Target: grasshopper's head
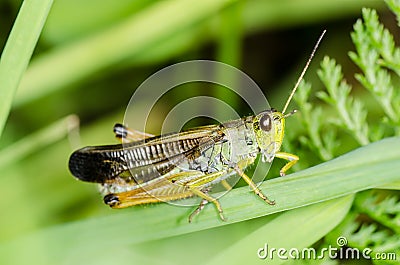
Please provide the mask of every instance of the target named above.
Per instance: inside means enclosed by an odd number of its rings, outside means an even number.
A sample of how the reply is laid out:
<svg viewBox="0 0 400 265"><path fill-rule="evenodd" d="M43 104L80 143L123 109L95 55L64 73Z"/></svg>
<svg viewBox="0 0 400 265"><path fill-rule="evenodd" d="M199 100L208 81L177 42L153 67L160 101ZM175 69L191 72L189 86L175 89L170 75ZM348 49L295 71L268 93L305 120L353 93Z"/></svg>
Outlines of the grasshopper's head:
<svg viewBox="0 0 400 265"><path fill-rule="evenodd" d="M253 119L253 128L258 146L262 155L262 160L264 161L271 162L273 159L276 153L280 150L284 136L285 118L295 113L295 110L285 115L286 110L309 65L314 55L316 50L326 31L324 30L317 42L311 54L290 95L285 104L282 113L272 108L271 110L264 111L257 115Z"/></svg>
<svg viewBox="0 0 400 265"><path fill-rule="evenodd" d="M280 112L274 109L264 111L255 116L253 120L253 128L258 146L261 152L263 161L271 162L275 155L280 149L283 139L284 135L285 119L286 116Z"/></svg>

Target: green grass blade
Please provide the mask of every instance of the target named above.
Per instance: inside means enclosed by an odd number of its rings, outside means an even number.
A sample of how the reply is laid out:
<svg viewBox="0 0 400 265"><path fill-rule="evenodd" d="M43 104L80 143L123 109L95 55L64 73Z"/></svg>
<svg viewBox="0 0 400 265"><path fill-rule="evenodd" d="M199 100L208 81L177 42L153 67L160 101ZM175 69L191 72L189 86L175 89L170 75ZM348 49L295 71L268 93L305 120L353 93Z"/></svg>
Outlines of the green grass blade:
<svg viewBox="0 0 400 265"><path fill-rule="evenodd" d="M396 182L391 183L380 186L377 188L383 189L387 189L400 190L400 181L396 181Z"/></svg>
<svg viewBox="0 0 400 265"><path fill-rule="evenodd" d="M21 84L21 89L17 92L16 105L32 100L57 89L67 84L80 80L84 77L104 69L108 66L118 63L127 58L138 56L150 46L154 46L191 25L210 16L234 0L217 1L209 0L199 2L183 0L177 1L160 1L114 26L82 40L57 48L34 61L29 69ZM194 3L198 6L193 8Z"/></svg>
<svg viewBox="0 0 400 265"><path fill-rule="evenodd" d="M222 252L217 256L211 260L206 264L221 264L225 263L234 264L245 264L247 263L254 264L258 261L262 261L269 264L280 264L286 261L279 258L276 252L271 256L269 252L272 247L276 249L283 248L288 251L292 248L295 248L301 252L303 248L310 246L325 235L341 222L346 215L352 204L354 196L350 195L341 198L326 202L316 204L286 212L280 215L270 222L246 236ZM257 256L257 252L261 247L267 250L260 251L261 259ZM290 258L289 253L287 252L282 255ZM286 231L283 236L282 231ZM241 252L241 256L236 254ZM317 253L316 257L321 253Z"/></svg>
<svg viewBox="0 0 400 265"><path fill-rule="evenodd" d="M0 101L0 137L9 114L15 93L33 52L53 1L54 0L24 0L22 5L2 54L0 61L0 88L1 92Z"/></svg>
<svg viewBox="0 0 400 265"><path fill-rule="evenodd" d="M271 198L276 200L276 206L269 206L252 194L248 187L234 189L219 200L225 211L228 222L223 222L219 220L213 207L206 207L202 213L196 218L192 224L187 224L187 216L194 209L181 207L175 207L165 204L159 204L155 206L129 208L122 211L111 210L108 216L52 227L22 238L11 241L0 246L0 259L12 256L15 251L19 251L19 257L28 257L32 254L32 261L37 255L45 256L51 261L67 258L72 255L82 255L95 251L105 251L110 248L116 248L136 243L175 236L233 223L324 201L355 193L355 192L399 181L398 169L400 165L400 149L395 147L400 145L400 138L389 138L378 142L365 146L333 160L283 178L273 179L262 184L261 189ZM32 246L36 248L24 248L20 246ZM373 155L382 153L386 156Z"/></svg>
<svg viewBox="0 0 400 265"><path fill-rule="evenodd" d="M236 1L232 0L212 1L159 1L138 11L124 21L115 20L114 23L108 23L95 34L89 31L85 34L81 33L82 38L55 47L48 52L43 53L34 60L28 70L21 84L21 90L17 93L14 107L20 105L66 87L102 70L106 70L112 67L119 67L127 63L131 65L139 65L165 61L202 43L215 39L223 32L216 21L219 12L233 3L243 7L243 13L237 18L241 25L240 31L244 34L265 29L293 25L298 25L306 22L325 20L339 15L351 14L359 11L362 6L363 0L349 1L341 0L339 5L335 2L314 0L274 2L270 1ZM70 30L61 26L54 25L53 31L63 32ZM74 2L67 4L67 10L75 9ZM371 6L382 7L385 3L373 2ZM196 4L196 8L191 7Z"/></svg>
<svg viewBox="0 0 400 265"><path fill-rule="evenodd" d="M0 151L0 169L6 166L11 163L21 159L30 154L36 151L40 151L43 147L54 143L59 140L63 138L72 130L78 127L79 123L78 117L74 115L70 115L44 128L25 137L19 141L12 144L8 146Z"/></svg>

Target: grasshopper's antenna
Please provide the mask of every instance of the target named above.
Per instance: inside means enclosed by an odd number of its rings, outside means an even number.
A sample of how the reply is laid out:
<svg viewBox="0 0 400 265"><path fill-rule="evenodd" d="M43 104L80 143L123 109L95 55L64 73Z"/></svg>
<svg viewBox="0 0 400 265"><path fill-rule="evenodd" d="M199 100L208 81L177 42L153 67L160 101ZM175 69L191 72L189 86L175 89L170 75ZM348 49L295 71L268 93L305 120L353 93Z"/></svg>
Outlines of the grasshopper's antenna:
<svg viewBox="0 0 400 265"><path fill-rule="evenodd" d="M326 32L326 30L324 30L320 36L306 64L293 89L283 109L282 114L284 114L287 109L288 106L300 83L303 78L305 73L308 68L311 61L320 43L323 37Z"/></svg>

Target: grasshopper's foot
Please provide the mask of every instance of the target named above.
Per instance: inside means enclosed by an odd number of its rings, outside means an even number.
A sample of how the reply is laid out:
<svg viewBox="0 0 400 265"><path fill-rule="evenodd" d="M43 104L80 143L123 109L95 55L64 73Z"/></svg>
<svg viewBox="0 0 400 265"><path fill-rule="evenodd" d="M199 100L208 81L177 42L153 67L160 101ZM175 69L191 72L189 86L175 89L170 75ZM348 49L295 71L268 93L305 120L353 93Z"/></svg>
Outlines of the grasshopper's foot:
<svg viewBox="0 0 400 265"><path fill-rule="evenodd" d="M263 194L260 189L259 190L258 188L254 190L255 194L265 201L267 204L271 205L275 205L275 200L272 200L268 199L268 197Z"/></svg>
<svg viewBox="0 0 400 265"><path fill-rule="evenodd" d="M292 166L296 164L299 159L299 157L293 154L283 152L279 152L274 156L289 161L285 166L281 168L280 172L280 176L282 177L286 175L286 171L292 167Z"/></svg>
<svg viewBox="0 0 400 265"><path fill-rule="evenodd" d="M206 199L202 199L202 200L199 205L190 215L188 219L189 223L191 223L194 216L198 215L204 208L205 206L208 202Z"/></svg>
<svg viewBox="0 0 400 265"><path fill-rule="evenodd" d="M207 192L203 192L199 190L195 189L191 190L197 195L202 198L203 198L199 205L196 209L189 217L189 223L191 223L193 219L193 217L200 213L200 212L204 207L207 203L212 202L215 206L216 207L220 217L222 221L226 221L226 218L224 217L222 208L218 200L214 198L207 194Z"/></svg>

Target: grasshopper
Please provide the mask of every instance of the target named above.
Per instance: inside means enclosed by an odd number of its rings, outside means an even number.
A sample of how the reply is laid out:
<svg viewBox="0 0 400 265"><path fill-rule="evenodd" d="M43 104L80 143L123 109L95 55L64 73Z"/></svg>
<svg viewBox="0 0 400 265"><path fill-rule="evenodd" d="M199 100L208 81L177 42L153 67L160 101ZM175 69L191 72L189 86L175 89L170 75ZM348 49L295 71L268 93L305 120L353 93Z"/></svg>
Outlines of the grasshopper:
<svg viewBox="0 0 400 265"><path fill-rule="evenodd" d="M300 159L296 155L280 151L284 137L285 119L297 111L285 113L290 102L306 71L325 32L325 30L318 40L281 113L272 108L255 115L245 117L220 124L197 127L181 132L158 136L130 129L121 124L115 124L114 129L115 136L121 140L121 144L101 146L90 146L75 151L71 156L69 162L69 168L72 174L80 180L100 184L105 203L113 208L123 208L131 206L151 203L172 201L197 196L202 199L199 205L189 217L189 222L210 202L214 204L221 219L225 220L222 208L218 200L209 194L212 187L218 183L222 183L227 189L231 188L226 180L234 175L239 175L262 200L271 205L276 203L267 197L245 173L245 169L255 162L256 157L260 154L263 162L271 162L276 157L289 161L279 170L282 177Z"/></svg>

